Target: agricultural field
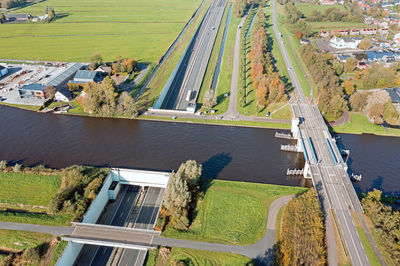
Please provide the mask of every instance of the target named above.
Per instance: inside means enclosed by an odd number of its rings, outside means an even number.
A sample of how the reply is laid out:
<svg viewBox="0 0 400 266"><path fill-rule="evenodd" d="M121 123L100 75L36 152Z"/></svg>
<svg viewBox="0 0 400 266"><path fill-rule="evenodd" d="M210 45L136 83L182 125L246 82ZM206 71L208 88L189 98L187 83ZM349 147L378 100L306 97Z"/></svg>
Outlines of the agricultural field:
<svg viewBox="0 0 400 266"><path fill-rule="evenodd" d="M175 247L170 250L166 265L175 265L179 261L183 261L188 265L198 266L207 265L249 265L252 261L248 258L241 255L218 252L207 251L182 248L175 248ZM149 250L147 260L145 266L162 265L157 263L161 260L157 258L157 254L158 250L154 249Z"/></svg>
<svg viewBox="0 0 400 266"><path fill-rule="evenodd" d="M272 201L281 196L286 195L293 195L305 191L305 188L292 187L264 184L215 180L206 180L209 184L203 200L198 203L196 217L188 231L179 231L168 226L162 234L167 237L211 242L229 244L246 245L254 243L261 239L265 233L268 210Z"/></svg>
<svg viewBox="0 0 400 266"><path fill-rule="evenodd" d="M334 5L319 5L307 3L297 3L294 5L296 5L300 12L304 14L305 17L309 16L314 10L324 13L325 10L331 8L336 8L342 11L344 11L346 6L338 4Z"/></svg>
<svg viewBox="0 0 400 266"><path fill-rule="evenodd" d="M143 62L154 62L158 60L172 43L201 2L201 0L174 0L170 1L164 0L147 1L135 0L91 0L83 2L78 0L45 0L21 9L14 10L13 13L29 13L33 15L43 15L46 6L51 6L55 11L58 17L53 23L46 23L4 24L0 25L0 49L2 58L15 59L47 60L58 61L78 61L87 62L93 53L100 52L104 60L115 60L116 56L131 57Z"/></svg>

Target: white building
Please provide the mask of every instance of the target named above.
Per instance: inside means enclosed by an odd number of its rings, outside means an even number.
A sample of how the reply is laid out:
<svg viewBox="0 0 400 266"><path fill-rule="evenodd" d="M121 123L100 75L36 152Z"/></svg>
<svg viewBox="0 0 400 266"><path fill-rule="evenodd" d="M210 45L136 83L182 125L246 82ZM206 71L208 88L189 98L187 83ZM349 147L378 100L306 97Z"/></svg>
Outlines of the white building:
<svg viewBox="0 0 400 266"><path fill-rule="evenodd" d="M8 69L5 67L1 65L0 66L0 77L5 76L7 73L8 75Z"/></svg>
<svg viewBox="0 0 400 266"><path fill-rule="evenodd" d="M57 101L58 101L66 102L72 99L72 95L67 89L63 88L62 88L55 93L55 98L53 98Z"/></svg>
<svg viewBox="0 0 400 266"><path fill-rule="evenodd" d="M395 34L393 39L394 43L398 46L400 46L400 32L396 34Z"/></svg>
<svg viewBox="0 0 400 266"><path fill-rule="evenodd" d="M358 45L361 41L361 38L345 38L333 37L330 41L330 45L333 47L337 49L357 49Z"/></svg>

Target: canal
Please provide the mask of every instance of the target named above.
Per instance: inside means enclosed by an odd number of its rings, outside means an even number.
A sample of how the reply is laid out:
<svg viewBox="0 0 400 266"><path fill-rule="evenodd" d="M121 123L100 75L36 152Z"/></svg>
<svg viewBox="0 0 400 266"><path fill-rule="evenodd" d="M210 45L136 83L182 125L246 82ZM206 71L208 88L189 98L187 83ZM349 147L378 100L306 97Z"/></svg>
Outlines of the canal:
<svg viewBox="0 0 400 266"><path fill-rule="evenodd" d="M12 163L21 163L25 165L33 165L42 164L50 167L59 168L74 164L164 170L175 170L180 163L188 159L194 159L203 164L205 176L211 178L288 185L311 186L310 182L306 182L300 178L289 178L285 176L287 168L302 168L304 161L302 154L280 152L280 144L285 142L273 138L276 130L163 122L95 118L37 113L8 107L0 106L0 160L6 160ZM400 160L400 138L384 137L369 135L349 135L341 134L341 140L345 147L351 150L349 164L354 171L363 175L363 181L356 184L356 188L364 192L374 187L384 190L386 194L399 194L400 190L399 164Z"/></svg>

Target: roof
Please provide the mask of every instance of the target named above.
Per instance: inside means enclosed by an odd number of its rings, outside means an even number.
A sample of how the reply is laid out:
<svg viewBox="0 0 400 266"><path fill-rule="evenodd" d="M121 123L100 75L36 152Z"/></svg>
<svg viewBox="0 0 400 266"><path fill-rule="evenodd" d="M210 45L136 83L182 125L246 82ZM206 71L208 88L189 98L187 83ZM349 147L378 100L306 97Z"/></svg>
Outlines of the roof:
<svg viewBox="0 0 400 266"><path fill-rule="evenodd" d="M0 65L0 70L7 68L3 66L1 65Z"/></svg>
<svg viewBox="0 0 400 266"><path fill-rule="evenodd" d="M98 67L95 71L100 71L104 72L109 73L112 71L112 68L108 66L102 65Z"/></svg>
<svg viewBox="0 0 400 266"><path fill-rule="evenodd" d="M96 71L84 70L78 70L76 74L75 75L74 79L92 80L94 80L97 74L97 72Z"/></svg>
<svg viewBox="0 0 400 266"><path fill-rule="evenodd" d="M77 71L83 67L83 64L79 63L75 63L70 67L68 68L62 73L48 83L47 85L50 86L58 87L59 85L63 83L68 79Z"/></svg>
<svg viewBox="0 0 400 266"><path fill-rule="evenodd" d="M392 103L400 103L400 88L395 88L391 89L385 89L389 94L390 98L391 96Z"/></svg>
<svg viewBox="0 0 400 266"><path fill-rule="evenodd" d="M35 83L31 83L33 84L25 85L19 89L21 90L38 91L43 91L43 90L46 86L39 84Z"/></svg>
<svg viewBox="0 0 400 266"><path fill-rule="evenodd" d="M66 97L66 98L71 99L73 95L72 94L70 91L65 88L62 88L57 91L57 92L61 94Z"/></svg>
<svg viewBox="0 0 400 266"><path fill-rule="evenodd" d="M6 14L5 16L8 20L13 18L16 19L28 19L32 16L29 14Z"/></svg>

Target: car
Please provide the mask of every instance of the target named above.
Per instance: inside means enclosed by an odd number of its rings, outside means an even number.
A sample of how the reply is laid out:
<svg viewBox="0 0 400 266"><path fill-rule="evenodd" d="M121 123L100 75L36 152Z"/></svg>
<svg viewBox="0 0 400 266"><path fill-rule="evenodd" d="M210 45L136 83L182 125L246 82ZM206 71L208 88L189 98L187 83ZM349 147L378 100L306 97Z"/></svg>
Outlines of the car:
<svg viewBox="0 0 400 266"><path fill-rule="evenodd" d="M270 112L266 112L266 116L269 117L271 115Z"/></svg>

